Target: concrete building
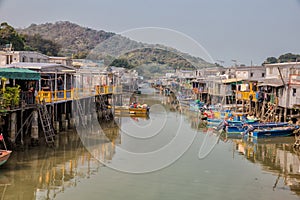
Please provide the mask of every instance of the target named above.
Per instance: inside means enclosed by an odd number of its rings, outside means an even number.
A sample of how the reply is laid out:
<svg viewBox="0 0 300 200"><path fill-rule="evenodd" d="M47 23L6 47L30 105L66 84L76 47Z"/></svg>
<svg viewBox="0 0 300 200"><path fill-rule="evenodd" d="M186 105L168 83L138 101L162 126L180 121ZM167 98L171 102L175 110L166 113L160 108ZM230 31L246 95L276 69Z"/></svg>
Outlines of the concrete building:
<svg viewBox="0 0 300 200"><path fill-rule="evenodd" d="M288 108L292 108L296 106L300 105L300 63L298 62L289 62L285 63L265 64L266 72L266 76L261 85L267 86L271 87L276 88L276 92L278 97L278 105L281 107Z"/></svg>
<svg viewBox="0 0 300 200"><path fill-rule="evenodd" d="M42 54L38 52L32 51L13 51L7 50L9 51L0 51L0 65L2 66L20 62L25 63L50 63L61 64L67 66L72 66L72 61L70 58L64 57L52 57Z"/></svg>
<svg viewBox="0 0 300 200"><path fill-rule="evenodd" d="M236 78L244 80L255 81L253 80L258 81L263 80L266 76L266 70L264 66L242 66L240 67L236 67L238 68L234 69Z"/></svg>
<svg viewBox="0 0 300 200"><path fill-rule="evenodd" d="M49 62L49 57L40 53L32 51L0 51L0 65L2 66L14 63L24 62L47 63Z"/></svg>

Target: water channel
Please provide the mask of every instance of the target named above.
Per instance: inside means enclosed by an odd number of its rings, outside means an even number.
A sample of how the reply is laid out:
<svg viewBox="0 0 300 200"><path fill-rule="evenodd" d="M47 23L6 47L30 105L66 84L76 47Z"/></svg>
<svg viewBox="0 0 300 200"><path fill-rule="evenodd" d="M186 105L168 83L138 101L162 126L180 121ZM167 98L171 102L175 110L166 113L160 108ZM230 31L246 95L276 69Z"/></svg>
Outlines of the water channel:
<svg viewBox="0 0 300 200"><path fill-rule="evenodd" d="M200 127L199 117L196 113L184 111L176 111L169 103L167 98L154 92L140 96L139 101L152 105L149 118L119 117L112 123L100 124L93 122L88 130L79 128L75 131L71 131L60 134L55 148L37 147L27 148L23 151L15 151L8 162L0 168L0 191L1 199L74 199L120 199L124 200L145 199L276 199L299 199L300 191L300 153L293 149L294 138L281 138L261 140L245 139L231 139L210 129Z"/></svg>

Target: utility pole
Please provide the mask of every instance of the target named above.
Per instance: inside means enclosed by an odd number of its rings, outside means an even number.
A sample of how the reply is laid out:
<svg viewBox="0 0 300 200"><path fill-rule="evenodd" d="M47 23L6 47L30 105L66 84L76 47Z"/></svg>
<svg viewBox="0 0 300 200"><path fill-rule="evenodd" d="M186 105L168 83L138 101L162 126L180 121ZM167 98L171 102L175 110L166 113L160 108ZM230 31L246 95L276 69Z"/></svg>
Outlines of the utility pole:
<svg viewBox="0 0 300 200"><path fill-rule="evenodd" d="M237 96L237 92L238 88L237 83L237 78L236 74L237 66L237 60L235 59L230 60L234 63L235 69L235 73L234 71L235 76L234 74L236 80L236 84L235 97L235 105L236 103L235 107L235 111L237 111L237 101L238 103Z"/></svg>

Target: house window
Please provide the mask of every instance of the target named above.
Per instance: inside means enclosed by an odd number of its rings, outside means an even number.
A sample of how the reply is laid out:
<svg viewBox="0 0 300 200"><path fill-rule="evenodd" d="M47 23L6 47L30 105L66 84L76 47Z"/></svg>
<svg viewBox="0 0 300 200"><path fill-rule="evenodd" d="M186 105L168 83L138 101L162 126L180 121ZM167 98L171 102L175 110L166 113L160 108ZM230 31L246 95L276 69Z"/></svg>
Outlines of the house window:
<svg viewBox="0 0 300 200"><path fill-rule="evenodd" d="M293 88L293 96L296 96L296 88Z"/></svg>
<svg viewBox="0 0 300 200"><path fill-rule="evenodd" d="M6 64L11 64L13 59L12 56L13 55L6 55Z"/></svg>
<svg viewBox="0 0 300 200"><path fill-rule="evenodd" d="M253 72L251 72L250 75L250 77L253 77Z"/></svg>
<svg viewBox="0 0 300 200"><path fill-rule="evenodd" d="M30 58L30 62L33 62L33 58Z"/></svg>
<svg viewBox="0 0 300 200"><path fill-rule="evenodd" d="M40 63L40 59L37 59L37 62Z"/></svg>
<svg viewBox="0 0 300 200"><path fill-rule="evenodd" d="M6 55L6 64L10 64L9 61L9 55Z"/></svg>
<svg viewBox="0 0 300 200"><path fill-rule="evenodd" d="M26 57L24 55L22 58L22 62L26 62Z"/></svg>
<svg viewBox="0 0 300 200"><path fill-rule="evenodd" d="M262 77L265 77L265 73L262 73Z"/></svg>

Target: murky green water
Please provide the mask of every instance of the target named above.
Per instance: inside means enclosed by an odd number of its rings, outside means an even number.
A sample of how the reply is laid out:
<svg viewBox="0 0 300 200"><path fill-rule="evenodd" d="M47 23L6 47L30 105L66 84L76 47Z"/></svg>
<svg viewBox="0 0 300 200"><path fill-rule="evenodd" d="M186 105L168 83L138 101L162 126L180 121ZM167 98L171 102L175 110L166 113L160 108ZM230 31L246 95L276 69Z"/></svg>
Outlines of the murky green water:
<svg viewBox="0 0 300 200"><path fill-rule="evenodd" d="M102 125L104 136L93 126L92 130L84 130L83 144L76 132L61 133L56 149L42 148L36 148L28 149L22 152L14 152L8 163L1 167L0 182L0 189L1 199L123 199L173 199L299 199L300 190L300 163L299 154L292 149L294 138L280 138L269 140L249 140L229 139L207 129L197 129L199 122L195 113L188 113L182 114L172 111L169 106L163 107L158 106L151 109L150 119L142 118L119 118L115 124ZM165 105L165 99L160 96L156 96L147 101L152 105L157 104ZM129 152L144 156L144 160L139 157L133 158ZM140 174L127 173L122 171L135 171ZM152 172L142 174L143 170Z"/></svg>

